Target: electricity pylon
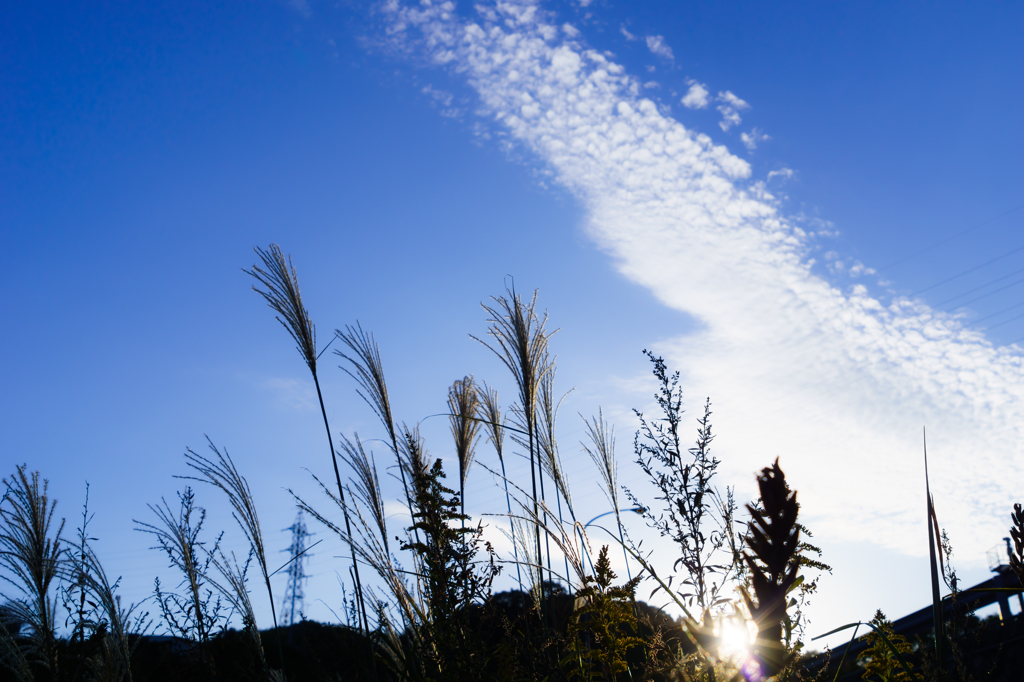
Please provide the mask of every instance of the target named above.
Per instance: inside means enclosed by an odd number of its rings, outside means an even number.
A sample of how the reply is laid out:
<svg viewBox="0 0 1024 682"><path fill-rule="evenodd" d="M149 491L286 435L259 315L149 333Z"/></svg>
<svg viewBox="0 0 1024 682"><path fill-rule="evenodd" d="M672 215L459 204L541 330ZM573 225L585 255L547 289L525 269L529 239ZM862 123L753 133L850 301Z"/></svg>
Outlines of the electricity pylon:
<svg viewBox="0 0 1024 682"><path fill-rule="evenodd" d="M306 550L306 541L312 534L308 532L303 516L303 512L300 508L295 523L283 530L292 532L292 542L288 549L282 551L288 552L292 560L287 569L288 581L283 601L281 626L289 626L297 622L304 607L304 596L303 587L308 577L305 572L305 563L311 555Z"/></svg>

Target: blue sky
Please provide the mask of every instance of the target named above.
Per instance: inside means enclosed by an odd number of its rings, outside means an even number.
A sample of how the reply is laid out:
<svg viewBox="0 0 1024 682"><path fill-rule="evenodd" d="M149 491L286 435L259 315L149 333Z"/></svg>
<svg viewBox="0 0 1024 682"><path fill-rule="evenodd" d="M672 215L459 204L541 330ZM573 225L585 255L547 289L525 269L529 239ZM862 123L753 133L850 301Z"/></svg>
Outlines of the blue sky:
<svg viewBox="0 0 1024 682"><path fill-rule="evenodd" d="M494 6L302 2L235 5L15 4L0 25L0 267L6 312L0 417L6 437L5 476L21 461L45 475L72 527L89 480L99 548L131 599L144 597L164 563L131 523L181 486L184 447L202 448L205 434L229 450L252 482L272 547L285 548L294 510L285 486L313 495L305 470L329 471L312 390L301 361L240 270L254 263L253 246L277 242L293 256L322 344L336 327L360 321L380 342L399 418L412 423L442 411L447 385L468 373L491 381L510 403L512 387L496 360L467 336L487 329L480 303L512 281L524 292L536 288L551 317L564 402L560 437L577 498L603 512L595 474L578 447L584 416L603 408L617 428L622 479L642 485L630 461L634 408L649 409L652 387L641 349L653 348L681 370L691 415L708 394L715 404L722 480L750 496L754 471L780 456L833 571L811 612L815 631L871 615L878 606L894 617L927 604L920 431L927 423L939 521L951 531L960 572L971 581L986 578L984 551L1000 542L1021 472L1024 254L1020 111L1024 65L1016 43L1023 11L1013 4L619 3L595 1ZM345 374L327 363L325 386L334 430L379 439L379 430ZM337 608L335 548L325 541L312 562L311 594ZM496 488L480 468L467 504L488 513ZM235 533L214 491L200 491L211 524ZM450 455L442 418L423 422L434 453ZM330 620L326 607L312 603L309 617Z"/></svg>

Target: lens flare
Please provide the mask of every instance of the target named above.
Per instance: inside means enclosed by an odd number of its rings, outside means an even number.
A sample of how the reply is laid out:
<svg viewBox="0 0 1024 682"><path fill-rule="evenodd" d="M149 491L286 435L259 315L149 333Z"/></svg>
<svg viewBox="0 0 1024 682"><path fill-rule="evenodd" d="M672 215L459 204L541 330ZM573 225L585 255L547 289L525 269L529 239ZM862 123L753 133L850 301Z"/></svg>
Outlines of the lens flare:
<svg viewBox="0 0 1024 682"><path fill-rule="evenodd" d="M718 643L718 651L720 658L736 663L742 663L750 654L750 634L745 620L732 616L723 618L719 622L717 635Z"/></svg>

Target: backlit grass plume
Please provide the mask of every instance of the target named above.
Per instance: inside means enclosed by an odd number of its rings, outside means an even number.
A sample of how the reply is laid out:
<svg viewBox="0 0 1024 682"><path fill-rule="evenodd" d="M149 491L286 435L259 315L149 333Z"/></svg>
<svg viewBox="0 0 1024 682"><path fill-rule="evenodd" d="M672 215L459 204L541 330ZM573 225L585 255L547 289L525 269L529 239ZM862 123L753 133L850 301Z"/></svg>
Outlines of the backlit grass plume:
<svg viewBox="0 0 1024 682"><path fill-rule="evenodd" d="M449 419L459 465L459 489L461 513L465 515L465 484L475 457L475 451L479 436L480 423L477 418L479 395L471 375L455 381L449 389L448 396Z"/></svg>
<svg viewBox="0 0 1024 682"><path fill-rule="evenodd" d="M767 677L777 674L787 664L787 655L782 640L788 593L796 581L800 563L797 551L799 540L799 529L797 525L798 506L795 491L791 491L786 484L785 476L776 459L772 467L764 468L758 478L762 510L757 510L748 505L752 520L748 527L746 543L755 556L744 552L756 601L751 597L746 589L741 588L743 599L758 629L758 635L754 649L761 667L761 673Z"/></svg>
<svg viewBox="0 0 1024 682"><path fill-rule="evenodd" d="M364 331L358 323L354 326L346 326L345 331L335 330L336 338L344 343L349 348L348 352L339 349L334 351L336 355L348 361L352 367L342 367L358 384L357 392L371 408L381 421L388 433L393 445L397 443L398 437L392 412L378 346L372 334Z"/></svg>
<svg viewBox="0 0 1024 682"><path fill-rule="evenodd" d="M508 296L491 297L494 305L481 304L489 316L488 336L493 340L493 345L476 337L470 336L492 351L512 373L518 388L529 454L534 518L539 518L540 510L538 494L538 464L536 444L536 412L540 382L551 368L548 352L548 342L552 333L546 332L547 314L540 318L536 313L537 291L527 304L514 289L507 289ZM540 526L536 525L534 529L534 540L537 557L541 557Z"/></svg>
<svg viewBox="0 0 1024 682"><path fill-rule="evenodd" d="M51 595L51 588L60 577L64 551L61 535L64 525L63 519L57 524L54 519L55 503L48 497L48 481L43 480L41 486L39 472L27 473L26 465L20 465L11 479L3 478L6 491L0 504L0 565L5 569L0 576L25 596L8 602L6 619L26 623L31 627L30 647L26 653L47 669L54 680L58 678L58 661L55 636L56 602ZM22 668L24 661L19 654L16 658L18 668Z"/></svg>
<svg viewBox="0 0 1024 682"><path fill-rule="evenodd" d="M620 514L620 507L617 494L619 488L617 463L614 452L615 448L614 428L603 419L603 411L599 408L599 415L589 420L584 420L586 433L591 445L581 444L584 450L592 460L599 471L604 485L604 492L614 512L621 545L623 550L628 579L632 580L628 559L625 549L626 544Z"/></svg>
<svg viewBox="0 0 1024 682"><path fill-rule="evenodd" d="M571 515L575 518L571 494L563 465L559 453L556 436L556 423L558 411L564 396L556 401L554 390L554 372L553 368L545 376L540 386L540 393L538 427L542 468L554 482L558 493L565 500ZM559 516L561 521L560 501L558 501Z"/></svg>
<svg viewBox="0 0 1024 682"><path fill-rule="evenodd" d="M576 519L571 494L563 465L559 453L556 436L556 423L558 411L564 396L556 402L554 388L554 366L546 373L540 385L540 391L538 423L538 438L540 445L540 455L542 467L555 484L556 508L559 524L564 523L561 501L564 499L574 526ZM568 560L566 557L565 574L569 574ZM541 495L544 500L543 477L542 480ZM550 548L548 548L549 555L548 560L550 570Z"/></svg>
<svg viewBox="0 0 1024 682"><path fill-rule="evenodd" d="M211 556L211 561L223 578L223 583L210 578L210 582L230 603L233 610L240 615L244 632L248 635L248 642L256 661L261 679L268 681L273 679L265 657L260 634L248 589L247 572L256 553L252 547L245 562L241 564L233 553L229 559L221 550Z"/></svg>
<svg viewBox="0 0 1024 682"><path fill-rule="evenodd" d="M411 518L413 512L413 495L410 489L410 479L415 480L403 464L403 448L407 446L405 435L398 432L393 415L378 346L372 334L364 331L358 323L354 326L346 326L345 330L336 330L335 335L348 349L347 351L339 349L334 351L336 355L348 361L350 366L341 368L354 379L358 385L357 392L376 414L386 429L392 451L399 463L399 476L402 483L407 506Z"/></svg>
<svg viewBox="0 0 1024 682"><path fill-rule="evenodd" d="M372 454L367 454L359 437L357 433L352 441L342 435L341 439L342 457L355 473L354 485L355 489L354 495L369 511L375 524L379 530L385 553L389 553L388 542L388 536L384 506L384 502L374 458Z"/></svg>
<svg viewBox="0 0 1024 682"><path fill-rule="evenodd" d="M271 244L266 252L257 246L255 250L263 263L263 268L256 264L249 270L243 270L260 282L263 288L254 285L253 289L262 295L269 305L277 314L277 319L297 343L297 348L310 370L315 376L317 371L317 358L315 328L306 309L303 304L296 273L289 256L286 260L278 244Z"/></svg>
<svg viewBox="0 0 1024 682"><path fill-rule="evenodd" d="M344 502L344 492L330 428L317 373L318 354L316 349L315 328L302 301L295 269L291 263L290 257L286 260L279 246L271 244L268 252L256 247L255 252L261 257L264 267L255 264L251 270L243 270L256 279L264 288L253 286L254 290L264 297L270 307L278 313L278 320L295 340L299 351L311 372L316 389L331 453L331 460L340 499ZM359 572L354 549L350 547L352 554L352 566L364 629L368 628L368 623ZM350 525L346 506L342 505L346 526Z"/></svg>
<svg viewBox="0 0 1024 682"><path fill-rule="evenodd" d="M199 476L181 477L210 484L224 492L233 508L232 515L248 541L254 558L261 572L268 595L275 629L278 625L275 605L266 556L265 546L253 496L247 481L238 470L226 449L222 452L207 438L208 445L214 456L208 457L187 449L185 455L186 462ZM231 586L237 586L239 572L222 556L221 560L213 559ZM248 595L238 595L236 607L249 601ZM278 636L278 645L280 654L280 640ZM262 658L262 647L259 652Z"/></svg>
<svg viewBox="0 0 1024 682"><path fill-rule="evenodd" d="M507 474L503 454L503 450L505 430L505 419L502 414L498 400L498 392L485 383L478 387L478 419L484 422L488 440L493 446L498 457L501 468L501 474L506 495L507 511L510 518L512 514L511 500L508 488ZM512 542L517 574L517 583L522 587L521 569L519 565L518 543Z"/></svg>

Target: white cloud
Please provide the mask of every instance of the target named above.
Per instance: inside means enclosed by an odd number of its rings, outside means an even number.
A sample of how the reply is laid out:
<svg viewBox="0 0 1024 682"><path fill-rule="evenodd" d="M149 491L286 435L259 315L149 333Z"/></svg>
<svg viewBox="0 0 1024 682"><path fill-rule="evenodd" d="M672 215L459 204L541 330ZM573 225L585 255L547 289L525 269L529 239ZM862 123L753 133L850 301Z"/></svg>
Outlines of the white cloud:
<svg viewBox="0 0 1024 682"><path fill-rule="evenodd" d="M749 164L703 134L687 129L637 92L636 80L610 58L577 42L561 44L545 38L548 17L531 5L496 4L497 20L458 17L451 4L405 6L395 1L385 5L389 39L396 50L414 51L464 77L480 98L480 109L504 127L510 137L543 157L556 182L571 191L586 210L588 235L608 252L623 275L649 289L665 306L688 313L701 322L700 330L656 347L681 369L690 396L714 396L724 479L743 480L778 455L799 494L809 524L823 538L883 544L898 551L921 554L921 424L928 424L933 491L962 558L969 563L1005 534L1006 516L1024 474L1024 365L1019 351L996 347L955 318L908 299L878 300L861 285L844 292L812 270L816 242L753 181ZM734 114L749 105L725 91L717 99ZM527 117L523 104L527 95L537 110Z"/></svg>
<svg viewBox="0 0 1024 682"><path fill-rule="evenodd" d="M777 177L788 180L794 177L794 171L789 168L782 168L782 169L770 171L767 175L767 180L770 182L772 179Z"/></svg>
<svg viewBox="0 0 1024 682"><path fill-rule="evenodd" d="M674 60L674 55L672 49L666 44L665 44L663 36L659 35L653 36L646 36L645 39L648 49L657 56L670 60Z"/></svg>
<svg viewBox="0 0 1024 682"><path fill-rule="evenodd" d="M751 131L750 133L741 133L741 140L748 150L754 151L760 142L766 141L771 139L770 136L764 133L755 127Z"/></svg>
<svg viewBox="0 0 1024 682"><path fill-rule="evenodd" d="M707 107L709 102L709 92L704 84L692 82L686 94L681 101L684 106L691 109L702 109Z"/></svg>
<svg viewBox="0 0 1024 682"><path fill-rule="evenodd" d="M728 90L723 92L719 92L718 99L727 105L737 110L743 110L749 108L750 106L747 102L741 99Z"/></svg>
<svg viewBox="0 0 1024 682"><path fill-rule="evenodd" d="M718 94L717 100L723 103L716 108L722 114L722 120L719 124L723 131L728 131L732 126L741 124L742 120L738 112L745 109L749 108L749 104L729 91L725 91Z"/></svg>
<svg viewBox="0 0 1024 682"><path fill-rule="evenodd" d="M640 39L636 35L627 30L625 25L620 26L620 30L624 37L629 41L635 41Z"/></svg>
<svg viewBox="0 0 1024 682"><path fill-rule="evenodd" d="M865 266L861 261L855 261L850 267L848 273L855 278L863 275L871 275L876 274L876 269Z"/></svg>

